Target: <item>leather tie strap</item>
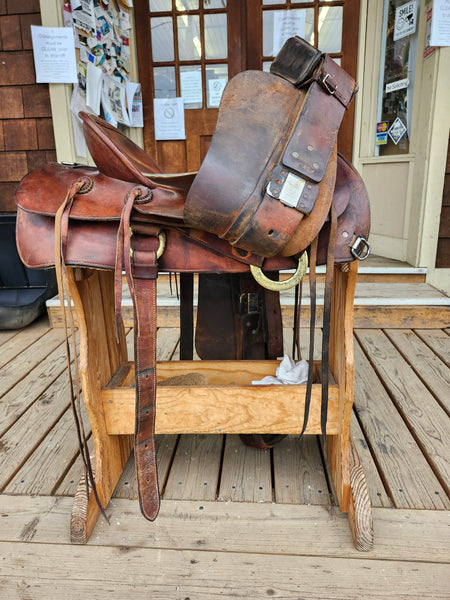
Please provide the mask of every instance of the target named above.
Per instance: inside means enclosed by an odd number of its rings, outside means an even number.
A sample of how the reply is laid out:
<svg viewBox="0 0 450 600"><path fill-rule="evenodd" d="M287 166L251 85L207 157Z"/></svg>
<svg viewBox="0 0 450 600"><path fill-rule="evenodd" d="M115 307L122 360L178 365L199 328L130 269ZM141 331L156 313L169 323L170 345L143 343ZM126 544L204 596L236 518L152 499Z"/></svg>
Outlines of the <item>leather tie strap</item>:
<svg viewBox="0 0 450 600"><path fill-rule="evenodd" d="M92 183L89 177L81 177L74 181L69 188L66 196L55 215L54 256L59 299L63 315L63 322L65 337L65 346L68 372L71 406L77 433L80 455L83 462L85 475L86 494L89 498L89 486L91 487L97 504L102 514L109 523L106 513L98 494L84 426L81 411L81 399L80 394L81 380L76 350L75 325L72 311L65 259L69 228L69 215L76 196L91 188ZM74 362L75 377L72 376L72 364L69 329L71 334ZM67 311L66 308L65 295L67 299Z"/></svg>
<svg viewBox="0 0 450 600"><path fill-rule="evenodd" d="M334 255L337 221L335 206L333 201L331 205L330 215L331 223L326 268L324 299L323 316L322 353L322 367L321 380L322 384L321 395L321 430L323 446L325 455L327 451L327 445L326 430L328 407L329 375L329 354L330 332L330 326L332 299L332 293L334 269Z"/></svg>

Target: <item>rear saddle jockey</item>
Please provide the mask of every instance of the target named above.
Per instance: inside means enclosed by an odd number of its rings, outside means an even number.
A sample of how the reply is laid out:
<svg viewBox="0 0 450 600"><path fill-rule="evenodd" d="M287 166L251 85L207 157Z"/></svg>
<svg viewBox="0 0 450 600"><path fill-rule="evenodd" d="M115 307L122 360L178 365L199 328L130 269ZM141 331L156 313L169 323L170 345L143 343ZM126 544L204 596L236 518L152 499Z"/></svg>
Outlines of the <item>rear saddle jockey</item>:
<svg viewBox="0 0 450 600"><path fill-rule="evenodd" d="M336 138L342 118L357 89L354 80L334 61L297 36L287 41L271 65L271 72L249 71L238 74L227 84L221 100L216 127L208 152L198 172L170 175L162 174L152 159L117 130L95 116L82 113L86 141L97 168L79 165L49 164L26 175L17 189L17 244L22 261L31 268L56 267L60 288L64 287L65 265L116 270L116 319L119 327L123 269L126 275L134 306L136 405L135 456L141 513L151 521L157 516L160 501L157 477L154 433L156 384L156 280L159 270L188 273L197 272L221 273L200 276L199 303L196 345L201 358L272 358L282 354L282 332L278 291L299 285L310 261L311 337L303 432L308 420L313 365L316 290L315 269L318 264L326 264L322 354L322 434L326 426L328 394L328 345L333 265L366 258L370 250L367 241L370 225L369 204L364 184L353 166L336 152ZM89 454L78 416L77 423L81 452L90 484L96 494ZM242 436L245 443L266 448L282 437L254 435ZM225 327L219 332L216 319L210 317L217 309L217 301L226 306ZM251 331L258 331L257 344L247 343L245 330L249 322ZM282 268L296 271L287 281L274 281ZM222 344L224 330L228 344Z"/></svg>

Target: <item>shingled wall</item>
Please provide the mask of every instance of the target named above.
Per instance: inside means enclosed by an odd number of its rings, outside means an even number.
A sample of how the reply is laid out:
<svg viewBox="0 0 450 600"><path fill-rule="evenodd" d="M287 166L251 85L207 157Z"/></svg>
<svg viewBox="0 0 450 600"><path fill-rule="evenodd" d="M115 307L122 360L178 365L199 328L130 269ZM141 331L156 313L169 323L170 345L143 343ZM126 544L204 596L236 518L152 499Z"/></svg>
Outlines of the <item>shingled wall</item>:
<svg viewBox="0 0 450 600"><path fill-rule="evenodd" d="M37 84L35 78L30 25L41 25L39 0L0 0L0 213L15 212L14 191L21 178L32 169L56 159L54 138L48 84Z"/></svg>

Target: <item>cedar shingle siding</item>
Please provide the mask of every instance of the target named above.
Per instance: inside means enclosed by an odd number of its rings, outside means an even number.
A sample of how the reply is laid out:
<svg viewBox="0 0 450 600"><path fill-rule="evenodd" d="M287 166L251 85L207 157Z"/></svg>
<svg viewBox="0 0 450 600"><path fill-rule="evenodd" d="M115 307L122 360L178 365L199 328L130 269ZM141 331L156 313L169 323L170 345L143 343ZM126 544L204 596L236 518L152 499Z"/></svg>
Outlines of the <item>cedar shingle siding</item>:
<svg viewBox="0 0 450 600"><path fill-rule="evenodd" d="M32 47L30 25L41 25L39 0L0 0L0 212L15 212L14 191L18 182L28 171L56 158L48 84L36 84Z"/></svg>

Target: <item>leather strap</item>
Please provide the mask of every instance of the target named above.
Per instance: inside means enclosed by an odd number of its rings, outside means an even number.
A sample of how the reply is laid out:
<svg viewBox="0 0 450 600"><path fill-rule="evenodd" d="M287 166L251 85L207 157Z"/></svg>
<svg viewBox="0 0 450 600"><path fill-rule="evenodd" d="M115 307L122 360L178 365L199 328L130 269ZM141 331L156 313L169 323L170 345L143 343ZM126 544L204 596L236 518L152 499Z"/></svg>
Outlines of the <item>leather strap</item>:
<svg viewBox="0 0 450 600"><path fill-rule="evenodd" d="M156 301L157 289L156 281L158 273L157 258L159 228L155 227L145 250L136 250L133 246L133 233L131 225L131 214L135 203L150 200L146 189L136 185L126 197L117 241L116 277L116 303L119 298L118 285L121 289L122 257L123 257L125 272L134 307L134 346L136 395L135 418L135 457L138 491L141 512L147 520L154 521L159 511L160 502L156 458L155 437L156 381L156 355L157 305ZM116 308L116 316L120 308L120 304Z"/></svg>
<svg viewBox="0 0 450 600"><path fill-rule="evenodd" d="M329 375L329 350L331 309L334 268L334 253L337 224L337 218L334 203L332 201L330 213L331 224L327 258L324 299L323 316L322 355L322 366L321 381L322 385L321 392L321 429L324 452L326 456L327 445L326 430L328 403Z"/></svg>
<svg viewBox="0 0 450 600"><path fill-rule="evenodd" d="M310 331L309 350L308 373L305 396L305 400L303 422L302 429L300 436L306 431L309 414L313 379L314 363L314 341L316 318L316 262L318 238L316 237L312 243L310 248L309 267L310 297Z"/></svg>
<svg viewBox="0 0 450 600"><path fill-rule="evenodd" d="M60 305L62 309L65 338L65 347L68 372L71 406L77 433L80 454L84 467L84 472L87 498L89 495L89 487L91 487L97 504L102 514L109 523L105 510L99 498L89 451L81 410L81 398L80 393L81 381L76 349L76 330L71 305L71 297L69 289L65 257L68 235L69 214L77 194L82 193L84 189L90 189L91 181L89 177L80 177L71 184L64 200L57 211L55 217L54 251L55 267ZM72 344L73 360L75 377L72 376L72 357L70 339ZM65 296L67 300L68 311L66 307Z"/></svg>

